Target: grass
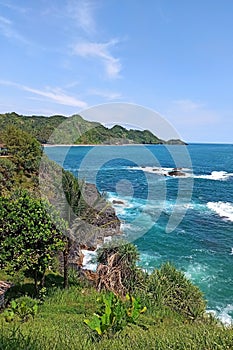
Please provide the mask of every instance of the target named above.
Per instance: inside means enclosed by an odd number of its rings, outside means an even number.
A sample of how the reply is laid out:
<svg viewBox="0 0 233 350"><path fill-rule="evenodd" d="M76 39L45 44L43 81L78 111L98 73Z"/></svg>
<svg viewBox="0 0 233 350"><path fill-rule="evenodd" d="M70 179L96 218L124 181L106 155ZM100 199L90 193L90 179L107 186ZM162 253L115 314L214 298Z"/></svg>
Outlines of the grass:
<svg viewBox="0 0 233 350"><path fill-rule="evenodd" d="M90 317L97 309L97 298L99 295L93 288L71 287L70 289L64 290L57 288L50 290L49 295L39 309L39 314L34 318L25 323L14 322L12 323L6 323L2 314L0 314L0 350L53 350L82 350L106 350L127 349L132 350L136 348L148 350L157 349L165 350L169 349L184 350L188 349L207 350L221 350L233 349L233 329L227 329L220 325L217 325L213 322L205 322L201 321L191 323L169 308L158 309L141 316L139 320L140 325L132 325L128 326L121 332L110 338L104 337L101 339L97 339L92 332L83 322L86 317Z"/></svg>

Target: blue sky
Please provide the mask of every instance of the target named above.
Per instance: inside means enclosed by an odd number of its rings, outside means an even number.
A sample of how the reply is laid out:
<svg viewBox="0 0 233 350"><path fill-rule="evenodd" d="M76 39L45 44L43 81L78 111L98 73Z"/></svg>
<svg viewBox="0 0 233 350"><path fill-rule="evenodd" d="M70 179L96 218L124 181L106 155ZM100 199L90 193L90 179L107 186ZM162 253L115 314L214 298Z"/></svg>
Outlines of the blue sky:
<svg viewBox="0 0 233 350"><path fill-rule="evenodd" d="M1 113L14 111L20 114L52 115L57 114L72 115L95 105L112 102L134 103L156 111L172 125L183 139L189 142L232 142L233 120L233 0L198 0L194 1L180 0L48 0L0 0L0 109ZM143 115L136 115L133 120L125 120L125 122L156 130L154 120L144 123Z"/></svg>

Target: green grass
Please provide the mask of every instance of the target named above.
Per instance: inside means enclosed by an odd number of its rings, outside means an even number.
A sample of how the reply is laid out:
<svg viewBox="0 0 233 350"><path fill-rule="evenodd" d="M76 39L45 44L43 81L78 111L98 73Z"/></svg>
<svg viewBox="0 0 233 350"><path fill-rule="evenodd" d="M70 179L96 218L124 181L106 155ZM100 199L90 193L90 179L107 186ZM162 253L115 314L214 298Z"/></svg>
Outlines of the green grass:
<svg viewBox="0 0 233 350"><path fill-rule="evenodd" d="M214 323L200 321L191 323L175 312L168 308L158 309L141 316L139 320L139 325L130 325L110 339L104 337L98 340L90 329L83 322L85 318L90 317L97 309L97 297L100 295L92 288L71 287L70 289L64 290L57 288L49 291L49 295L39 309L39 314L34 318L25 323L16 322L14 323L6 323L2 314L0 314L0 350L38 350L62 350L66 349L75 350L88 350L92 349L99 350L133 349L158 350L176 349L184 350L188 349L207 350L223 349L221 350L233 349L233 329L227 329Z"/></svg>

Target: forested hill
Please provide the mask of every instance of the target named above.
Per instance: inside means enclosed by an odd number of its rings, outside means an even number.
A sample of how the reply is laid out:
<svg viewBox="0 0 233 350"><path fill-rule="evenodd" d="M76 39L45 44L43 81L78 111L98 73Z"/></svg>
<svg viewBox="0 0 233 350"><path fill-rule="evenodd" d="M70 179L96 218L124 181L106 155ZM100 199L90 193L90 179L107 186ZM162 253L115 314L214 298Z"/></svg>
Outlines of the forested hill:
<svg viewBox="0 0 233 350"><path fill-rule="evenodd" d="M96 122L92 122L85 120L80 115L74 115L71 117L66 117L61 115L57 115L49 117L39 116L23 116L13 112L13 113L0 114L0 130L4 130L8 126L13 125L29 133L36 138L39 142L44 144L48 143L65 144L110 144L114 145L121 144L162 144L166 143L171 144L185 144L180 140L173 140L165 141L160 139L148 130L137 130L131 129L129 130L121 126L116 125L109 129L105 127L101 124ZM66 120L66 122L59 129L58 126ZM50 139L51 134L53 134L52 139Z"/></svg>

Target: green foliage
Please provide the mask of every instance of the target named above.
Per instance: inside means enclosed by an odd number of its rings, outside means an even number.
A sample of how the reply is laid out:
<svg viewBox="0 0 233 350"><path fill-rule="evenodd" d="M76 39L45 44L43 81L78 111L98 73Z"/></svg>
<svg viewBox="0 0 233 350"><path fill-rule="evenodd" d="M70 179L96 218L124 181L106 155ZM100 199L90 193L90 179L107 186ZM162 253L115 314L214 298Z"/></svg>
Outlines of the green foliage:
<svg viewBox="0 0 233 350"><path fill-rule="evenodd" d="M68 171L62 170L62 181L63 191L65 196L66 202L64 206L64 210L62 211L62 215L64 219L68 222L69 226L70 227L71 227L74 220L77 216L81 214L83 207L81 204L82 198L82 192L83 182L79 182L77 178L71 173Z"/></svg>
<svg viewBox="0 0 233 350"><path fill-rule="evenodd" d="M107 128L102 125L99 125L94 127L94 126L81 135L76 141L77 144L158 144L164 142L158 138L148 130L141 131L132 129L128 130L122 126L116 125L110 129Z"/></svg>
<svg viewBox="0 0 233 350"><path fill-rule="evenodd" d="M203 295L199 288L193 285L185 276L182 272L177 270L174 266L169 263L165 263L160 269L156 269L149 277L147 287L148 299L155 304L162 306L166 306L186 317L187 319L191 320L195 320L202 317L205 312L206 304L203 298Z"/></svg>
<svg viewBox="0 0 233 350"><path fill-rule="evenodd" d="M22 297L11 301L10 306L10 307L5 310L4 313L5 320L6 322L10 322L18 319L23 322L24 322L28 321L31 316L33 319L38 312L38 302L33 299L29 297Z"/></svg>
<svg viewBox="0 0 233 350"><path fill-rule="evenodd" d="M73 286L80 287L80 279L77 272L77 269L73 268L74 267L69 267L68 270L68 278L69 286Z"/></svg>
<svg viewBox="0 0 233 350"><path fill-rule="evenodd" d="M44 117L42 116L32 116L28 117L19 115L15 113L0 114L0 129L3 130L12 125L17 128L29 133L41 143L46 143L49 141L53 143L62 144L134 144L155 144L164 143L164 142L147 130L142 131L138 130L128 130L122 126L116 125L109 129L99 123L86 121L80 115L74 115L68 118L61 116ZM64 124L59 128L60 123ZM50 140L51 133L52 135Z"/></svg>
<svg viewBox="0 0 233 350"><path fill-rule="evenodd" d="M117 350L133 350L137 349L148 350L156 349L161 350L210 350L231 350L233 341L233 327L227 328L204 321L188 322L184 319L181 319L178 314L174 312L171 317L167 317L165 313L160 318L156 318L149 313L149 311L143 314L136 320L136 324L130 323L113 337L103 336L99 336L97 332L90 329L82 320L91 318L96 309L101 316L105 310L99 310L97 299L100 295L92 288L85 288L79 289L73 287L67 290L57 289L52 289L45 301L39 308L39 315L33 320L31 316L28 322L12 322L6 323L3 313L0 316L0 350L51 350L51 343L54 350L62 350L66 349L73 350ZM93 339L95 332L98 337L98 342L93 343ZM160 314L163 314L163 307L161 305ZM142 325L147 327L139 327L138 324Z"/></svg>
<svg viewBox="0 0 233 350"><path fill-rule="evenodd" d="M108 264L108 260L109 256L113 256L112 255L117 253L118 255L119 260L124 262L124 264L132 268L136 266L136 264L139 260L140 256L136 246L122 239L113 239L100 247L97 252L97 259L98 263L107 264Z"/></svg>
<svg viewBox="0 0 233 350"><path fill-rule="evenodd" d="M100 311L94 314L91 320L85 318L84 322L88 325L90 329L96 332L99 336L103 336L105 334L112 335L121 330L129 323L135 324L139 316L146 311L146 307L142 308L139 299L137 299L132 296L127 295L125 300L122 300L111 292L103 295L98 299L100 303Z"/></svg>
<svg viewBox="0 0 233 350"><path fill-rule="evenodd" d="M44 116L25 116L19 115L15 113L0 114L0 129L3 130L12 125L17 128L30 133L34 137L41 143L45 143L48 139L53 130L59 126L59 124L66 120L66 117L62 116L42 117Z"/></svg>
<svg viewBox="0 0 233 350"><path fill-rule="evenodd" d="M10 197L0 197L0 250L1 248L0 265L2 268L10 265L13 270L19 270L23 266L32 273L35 281L35 285L36 289L38 279L43 278L45 271L53 257L55 253L63 248L63 233L66 229L65 223L60 217L58 213L54 211L53 207L45 201L31 197L25 190L14 194Z"/></svg>
<svg viewBox="0 0 233 350"><path fill-rule="evenodd" d="M12 189L14 183L15 177L16 165L8 158L0 158L0 193L3 193Z"/></svg>
<svg viewBox="0 0 233 350"><path fill-rule="evenodd" d="M3 136L3 140L7 149L8 154L11 160L16 166L18 171L23 170L26 174L38 173L40 159L42 155L42 151L40 143L32 136L28 133L17 128L13 126L8 126L4 132Z"/></svg>
<svg viewBox="0 0 233 350"><path fill-rule="evenodd" d="M99 278L98 290L106 289L112 291L117 294L122 295L130 294L135 293L137 288L143 288L144 282L144 275L141 269L138 268L136 264L139 259L139 253L135 245L132 244L120 239L113 239L113 240L105 244L97 250L97 258L98 266L97 270Z"/></svg>

